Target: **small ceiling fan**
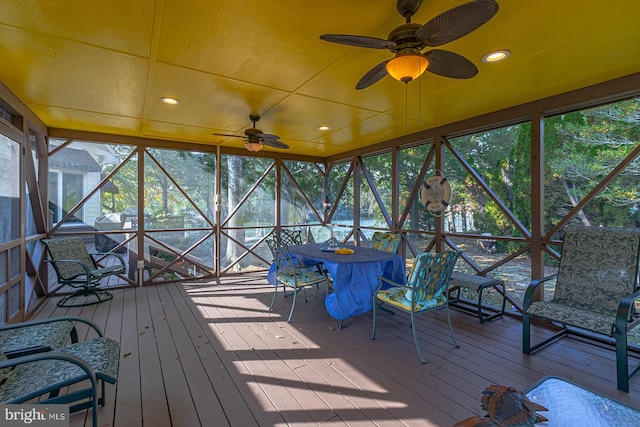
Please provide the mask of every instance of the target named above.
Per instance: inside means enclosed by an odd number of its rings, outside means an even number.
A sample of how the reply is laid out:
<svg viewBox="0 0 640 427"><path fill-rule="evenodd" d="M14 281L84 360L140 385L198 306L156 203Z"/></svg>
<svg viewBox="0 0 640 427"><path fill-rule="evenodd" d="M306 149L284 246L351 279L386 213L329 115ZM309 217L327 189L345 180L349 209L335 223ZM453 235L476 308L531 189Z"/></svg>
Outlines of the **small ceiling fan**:
<svg viewBox="0 0 640 427"><path fill-rule="evenodd" d="M264 133L259 129L256 128L256 124L260 119L260 115L250 115L249 117L253 124L253 127L245 130L244 132L244 136L239 135L214 133L213 135L218 136L241 138L245 139L245 146L249 151L256 152L261 150L264 145L275 148L283 149L287 149L290 147L279 140L279 136Z"/></svg>
<svg viewBox="0 0 640 427"><path fill-rule="evenodd" d="M363 89L375 83L388 74L400 81L408 83L427 71L443 76L460 79L473 78L478 72L477 67L468 59L456 53L440 49L432 49L424 53L421 51L427 47L440 46L453 41L470 33L486 23L497 13L499 6L495 0L474 0L445 11L423 25L411 22L411 18L419 9L424 0L397 0L397 10L405 18L406 22L392 30L386 39L364 36L336 34L320 35L321 40L360 47L380 49L388 49L396 55L393 59L384 61L374 67L364 75L356 85L357 90Z"/></svg>

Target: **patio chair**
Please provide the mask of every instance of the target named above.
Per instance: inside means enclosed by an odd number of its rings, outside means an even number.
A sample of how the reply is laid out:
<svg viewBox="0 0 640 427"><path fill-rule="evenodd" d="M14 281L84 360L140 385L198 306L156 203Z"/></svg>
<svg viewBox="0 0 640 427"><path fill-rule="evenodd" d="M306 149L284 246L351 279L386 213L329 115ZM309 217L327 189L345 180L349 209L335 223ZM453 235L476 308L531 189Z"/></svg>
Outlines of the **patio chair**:
<svg viewBox="0 0 640 427"><path fill-rule="evenodd" d="M113 295L109 292L98 288L101 280L109 276L126 273L126 266L122 256L112 252L92 254L96 256L113 256L115 260L114 264L104 267L100 267L94 258L88 251L83 241L78 237L69 237L41 240L47 249L50 257L46 262L50 262L53 266L60 284L68 285L76 289L75 291L60 300L57 305L63 307L74 307L100 303L111 299ZM80 299L80 302L76 302L78 297L89 297Z"/></svg>
<svg viewBox="0 0 640 427"><path fill-rule="evenodd" d="M89 340L77 343L55 350L8 359L0 349L0 404L17 404L29 402L33 399L40 398L35 403L45 405L68 404L71 413L88 408L92 408L92 426L98 427L97 415L98 405L105 406L105 381L115 385L117 380L119 357L119 342L106 337L97 337Z"/></svg>
<svg viewBox="0 0 640 427"><path fill-rule="evenodd" d="M397 253L402 237L400 233L384 232L374 232L370 241L370 247L379 250L393 253Z"/></svg>
<svg viewBox="0 0 640 427"><path fill-rule="evenodd" d="M268 238L267 242L272 252L276 266L276 283L273 298L269 310L272 311L276 298L279 284L282 284L286 297L286 287L293 289L293 299L291 308L287 322L290 322L294 311L298 292L301 288L304 294L305 302L307 302L306 293L306 287L314 285L318 285L324 282L329 286L330 281L322 266L317 265L309 266L305 266L298 263L294 257L292 257L286 244L280 244L273 238Z"/></svg>
<svg viewBox="0 0 640 427"><path fill-rule="evenodd" d="M78 334L75 326L77 322L83 323L87 325L95 331L99 337L103 335L99 327L92 322L80 317L70 317L59 317L4 325L0 327L0 348L7 358L13 358L30 354L53 350L63 346L69 339L72 344L78 342Z"/></svg>
<svg viewBox="0 0 640 427"><path fill-rule="evenodd" d="M302 234L300 230L281 229L281 230L275 232L274 237L278 243L282 243L290 246L303 243Z"/></svg>
<svg viewBox="0 0 640 427"><path fill-rule="evenodd" d="M529 354L569 332L569 326L614 338L616 349L617 385L619 390L629 392L629 379L638 372L639 364L629 373L627 341L627 333L640 323L634 309L634 303L640 296L637 280L640 245L640 228L622 228L571 226L566 229L560 262L557 274L532 281L526 291L523 303L523 353ZM560 325L560 330L541 342L531 345L531 321L532 317L544 319ZM540 285L556 277L555 291L550 301L533 301L534 294Z"/></svg>
<svg viewBox="0 0 640 427"><path fill-rule="evenodd" d="M334 242L336 245L339 244L339 240L335 236L333 232L333 228L328 226L309 226L307 232L306 243L314 244L315 243L327 243ZM315 229L315 237L314 235L314 231Z"/></svg>
<svg viewBox="0 0 640 427"><path fill-rule="evenodd" d="M456 341L449 313L448 289L451 275L460 253L452 251L445 251L440 253L423 252L417 256L414 265L409 274L406 285L394 282L381 276L378 277L379 285L373 296L373 327L371 339L376 339L378 310L383 309L382 304L388 304L391 308L400 310L410 314L411 324L414 339L420 361L424 364L426 360L422 353L418 337L415 319L416 315L429 313L436 310L445 309L450 332L455 348L459 347Z"/></svg>

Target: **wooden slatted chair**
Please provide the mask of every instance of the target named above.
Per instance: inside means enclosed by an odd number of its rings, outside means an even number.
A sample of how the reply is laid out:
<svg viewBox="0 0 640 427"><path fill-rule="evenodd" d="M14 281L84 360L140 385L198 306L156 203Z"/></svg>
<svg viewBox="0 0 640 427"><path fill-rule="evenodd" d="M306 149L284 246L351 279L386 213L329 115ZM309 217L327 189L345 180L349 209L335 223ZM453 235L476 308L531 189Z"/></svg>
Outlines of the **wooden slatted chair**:
<svg viewBox="0 0 640 427"><path fill-rule="evenodd" d="M423 364L427 362L422 353L418 337L415 319L416 315L429 313L436 310L445 309L451 337L456 348L458 348L449 313L448 287L453 270L460 253L452 251L445 251L440 253L423 252L417 256L413 267L409 275L406 285L394 282L381 276L378 277L379 285L373 296L373 327L371 339L376 339L378 310L383 308L382 305L405 312L410 314L412 331L419 358Z"/></svg>

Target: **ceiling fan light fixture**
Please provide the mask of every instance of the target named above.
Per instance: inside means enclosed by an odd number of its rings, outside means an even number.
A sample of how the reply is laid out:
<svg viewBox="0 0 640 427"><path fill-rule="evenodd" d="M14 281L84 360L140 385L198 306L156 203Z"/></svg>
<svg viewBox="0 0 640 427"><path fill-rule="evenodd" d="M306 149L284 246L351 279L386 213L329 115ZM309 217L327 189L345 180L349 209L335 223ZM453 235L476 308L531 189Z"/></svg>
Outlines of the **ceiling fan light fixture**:
<svg viewBox="0 0 640 427"><path fill-rule="evenodd" d="M386 69L387 73L397 80L406 83L416 79L422 75L426 70L429 64L427 58L414 49L403 49L397 53L396 57L386 63Z"/></svg>
<svg viewBox="0 0 640 427"><path fill-rule="evenodd" d="M246 148L246 149L251 152L258 152L263 149L263 144L258 142L254 142L248 141L244 144Z"/></svg>

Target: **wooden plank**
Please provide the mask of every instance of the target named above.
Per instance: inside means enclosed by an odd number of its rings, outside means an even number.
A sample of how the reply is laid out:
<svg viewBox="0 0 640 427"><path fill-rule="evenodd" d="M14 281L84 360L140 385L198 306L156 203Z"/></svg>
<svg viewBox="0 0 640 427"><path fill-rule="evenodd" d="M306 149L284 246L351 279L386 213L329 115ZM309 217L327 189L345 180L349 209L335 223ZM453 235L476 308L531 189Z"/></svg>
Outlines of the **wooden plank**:
<svg viewBox="0 0 640 427"><path fill-rule="evenodd" d="M188 385L190 379L185 377L185 373L182 364L167 317L164 310L164 301L160 294L167 294L163 286L153 286L146 289L150 304L154 308L151 313L163 375L164 384L171 421L177 425L183 425L196 426L201 424Z"/></svg>
<svg viewBox="0 0 640 427"><path fill-rule="evenodd" d="M176 307L181 314L187 332L194 343L195 349L223 410L230 425L252 426L256 422L240 391L232 379L228 369L216 350L217 346L212 345L212 340L216 339L210 332L209 319L203 317L203 313L197 307L198 303L190 298L181 286L170 288L176 303Z"/></svg>
<svg viewBox="0 0 640 427"><path fill-rule="evenodd" d="M100 425L176 425L211 426L210 417L217 417L216 425L244 426L281 425L401 425L422 426L451 425L462 418L483 413L479 403L483 388L495 383L525 388L544 375L558 375L639 409L640 379L632 379L630 394L617 391L615 377L615 350L574 338L565 338L542 349L530 356L522 354L522 333L520 321L506 316L481 325L477 318L454 309L450 313L460 348L454 349L443 310L419 318L417 329L428 364L422 365L418 359L408 318L405 314L379 316L378 339L371 341L371 312L346 321L341 331L336 320L327 315L324 305L325 290L308 289L308 303L300 296L291 324L286 322L292 300L279 293L274 312L268 310L274 290L259 273L186 284L167 284L114 290L114 299L103 304L71 309L57 308L53 297L38 310L37 318L73 314L89 318L105 328L105 334L120 341L122 350L119 380L116 387L107 385L107 405L99 410ZM90 426L90 410L71 416L72 426ZM532 333L537 339L549 333L537 325Z"/></svg>
<svg viewBox="0 0 640 427"><path fill-rule="evenodd" d="M167 397L165 390L159 352L156 339L156 333L152 318L151 311L160 307L150 306L150 299L147 294L148 288L135 288L137 321L136 328L138 340L140 375L140 398L142 409L142 421L145 426L165 426L171 421L166 401Z"/></svg>

